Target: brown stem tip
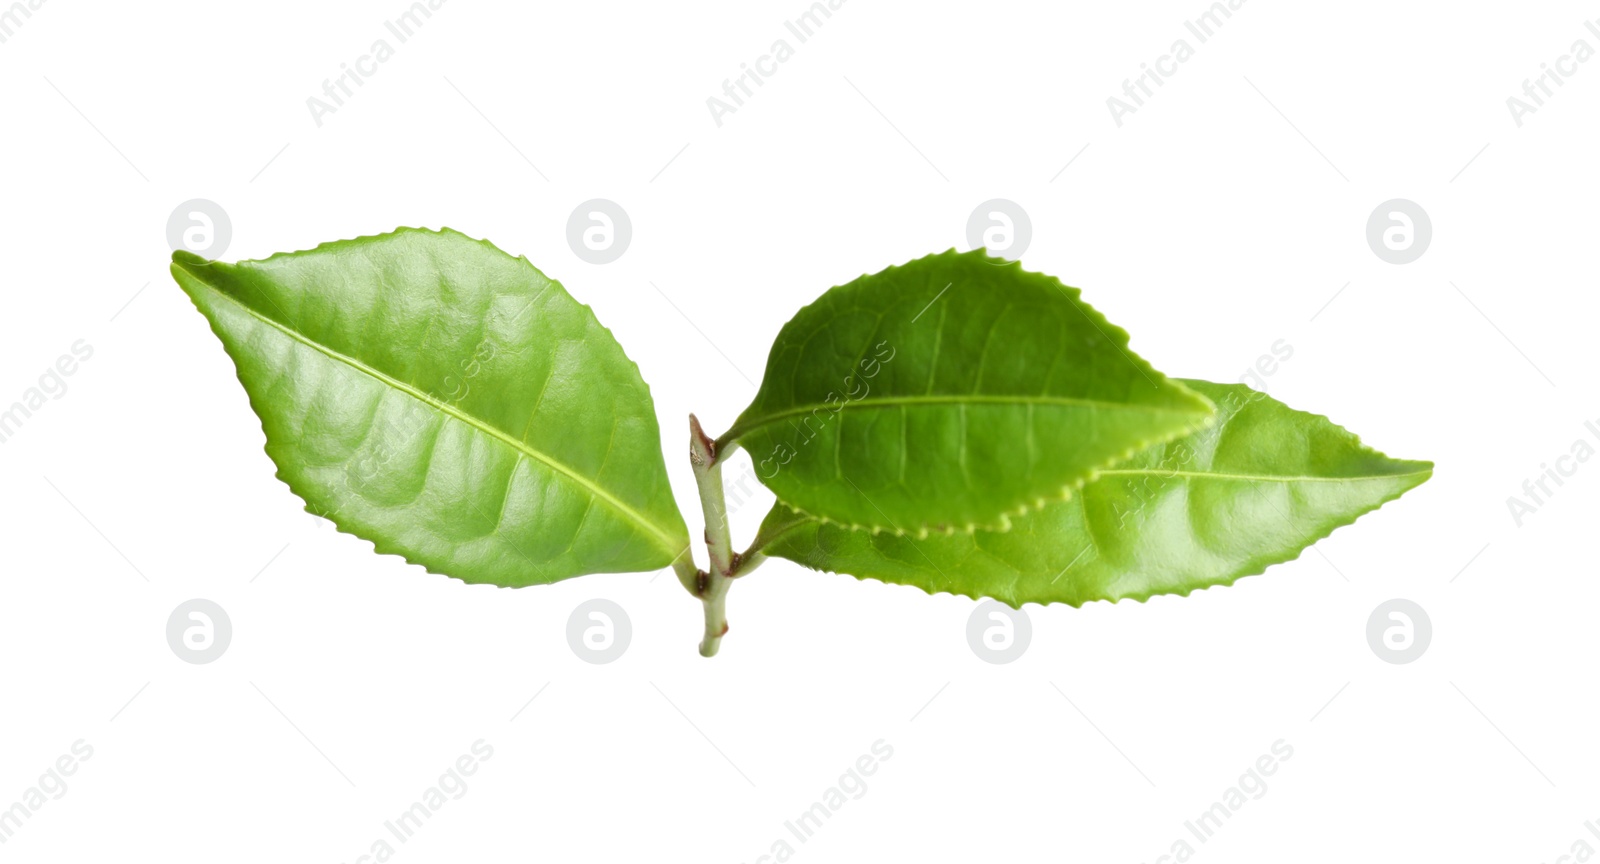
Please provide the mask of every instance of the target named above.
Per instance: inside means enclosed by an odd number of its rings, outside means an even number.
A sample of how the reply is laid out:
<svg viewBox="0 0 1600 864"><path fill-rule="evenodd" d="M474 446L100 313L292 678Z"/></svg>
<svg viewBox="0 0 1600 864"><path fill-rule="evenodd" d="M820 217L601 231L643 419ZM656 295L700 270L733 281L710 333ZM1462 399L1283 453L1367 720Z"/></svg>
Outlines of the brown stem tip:
<svg viewBox="0 0 1600 864"><path fill-rule="evenodd" d="M693 464L702 467L708 467L716 461L716 442L706 434L696 416L692 412L689 416L691 432L691 440L690 457Z"/></svg>

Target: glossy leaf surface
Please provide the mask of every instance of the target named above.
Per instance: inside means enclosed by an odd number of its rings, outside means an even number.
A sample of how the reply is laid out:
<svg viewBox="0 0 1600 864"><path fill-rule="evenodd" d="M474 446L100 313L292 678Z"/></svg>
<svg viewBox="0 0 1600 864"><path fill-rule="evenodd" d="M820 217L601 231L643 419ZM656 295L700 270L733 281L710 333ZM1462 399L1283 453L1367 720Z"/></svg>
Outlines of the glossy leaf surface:
<svg viewBox="0 0 1600 864"><path fill-rule="evenodd" d="M1201 427L1212 413L1206 400L1160 374L1127 348L1128 337L1058 280L978 252L960 253L952 250L869 275L832 289L797 314L776 337L759 393L718 445L736 441L750 453L760 477L787 506L830 522L910 535L1004 527L1010 517L1061 499L1107 464Z"/></svg>
<svg viewBox="0 0 1600 864"><path fill-rule="evenodd" d="M914 538L846 529L801 516L780 503L764 521L759 542L766 552L813 568L974 597L990 596L1014 606L1027 602L1080 604L1095 600L1143 599L1160 594L1184 595L1204 587L1227 584L1293 558L1312 543L1429 479L1432 463L1386 458L1322 416L1297 411L1243 385L1184 381L1218 406L1215 426L1149 449L1105 472L1067 500L1014 520L1010 531Z"/></svg>
<svg viewBox="0 0 1600 864"><path fill-rule="evenodd" d="M266 433L266 449L282 478L313 512L413 563L466 581L515 586L549 582L586 573L644 571L665 567L689 545L685 524L670 494L652 400L636 367L590 310L528 263L456 232L402 229L392 234L338 242L257 261L223 264L178 251L171 272L222 341Z"/></svg>

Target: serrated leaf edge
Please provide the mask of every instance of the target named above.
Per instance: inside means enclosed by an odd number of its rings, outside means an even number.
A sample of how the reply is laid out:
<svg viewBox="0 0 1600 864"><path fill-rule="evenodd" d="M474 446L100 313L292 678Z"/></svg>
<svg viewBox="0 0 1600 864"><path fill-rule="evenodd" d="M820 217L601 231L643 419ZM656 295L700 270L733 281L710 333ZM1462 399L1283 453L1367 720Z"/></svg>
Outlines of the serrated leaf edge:
<svg viewBox="0 0 1600 864"><path fill-rule="evenodd" d="M994 267L1015 267L1022 273L1050 281L1072 301L1100 317L1104 329L1090 317L1090 322L1140 371L1174 387L1179 395L1187 394L1207 409L1193 425L1136 443L1075 482L1063 485L1057 498L1041 496L999 513L992 524L968 523L940 528L924 524L914 533L892 524L885 526L844 522L807 511L775 495L785 506L810 518L846 529L867 531L874 535L883 533L925 539L932 533L948 535L958 532L970 534L980 530L1001 533L1010 531L1012 519L1054 503L1070 500L1074 491L1098 478L1101 471L1109 469L1142 451L1210 427L1215 421L1216 407L1208 398L1184 385L1181 380L1165 375L1129 349L1131 335L1082 298L1082 289L1066 285L1057 276L1023 268L1020 261L993 257L982 247L964 252L953 247L900 264L889 265L876 272L859 275L843 285L832 286L797 312L779 328L780 332L835 290L934 258L972 256ZM717 452L739 445L739 440L754 427L739 429L742 413L731 428L714 442ZM1148 410L1185 414L1193 413L1174 408L1152 408Z"/></svg>
<svg viewBox="0 0 1600 864"><path fill-rule="evenodd" d="M1063 486L1058 497L1040 496L997 514L997 522L991 524L967 523L940 527L925 525L915 532L902 529L895 525L879 526L845 522L808 511L776 496L777 500L788 508L820 522L855 531L864 531L874 535L886 533L893 535L924 539L935 533L947 536L958 533L971 534L976 532L1005 533L1012 528L1012 519L1051 505L1071 500L1074 492L1141 452L1208 428L1214 423L1214 413L1191 427L1180 429L1172 434L1141 441L1115 456L1077 481ZM1206 399L1196 392L1196 398Z"/></svg>
<svg viewBox="0 0 1600 864"><path fill-rule="evenodd" d="M437 235L455 235L522 262L544 278L566 290L564 284L546 274L522 255L512 256L488 240L475 238L447 227L436 230L420 227L401 226L392 231L321 243L309 249L275 253L263 259L243 259L233 262L216 262L182 250L173 253L172 267L176 268L184 263L212 264L225 263L233 265L266 263L278 258L311 253L404 233L423 233ZM423 562L413 559L394 544L381 543L346 528L331 516L316 511L310 501L304 497L285 476L285 468L263 444L262 451L275 467L274 476L294 497L302 502L304 512L329 522L337 532L371 545L375 554L398 557L408 564L422 568L428 574L441 576L473 586L482 585L496 588L515 589L554 584L565 579L553 580L549 582L531 582L526 585L502 585L488 580L476 580L435 570ZM621 343L589 306L566 292L571 299L589 313L599 327L613 338L626 361L631 365L645 387L652 414L654 413L654 402L650 387L636 363L627 354ZM247 402L253 403L253 397L241 377L239 361L210 317L205 315L184 291L186 297L202 316L234 366L235 376L246 396ZM662 569L670 568L674 562L691 552L692 544L687 538L687 526L685 525L685 546ZM264 441L267 436L258 411L251 403L251 414L255 417ZM508 546L515 550L516 546L507 539Z"/></svg>
<svg viewBox="0 0 1600 864"><path fill-rule="evenodd" d="M921 586L884 580L880 578L815 567L780 555L776 557L791 561L808 570L850 576L860 581L877 581L884 584L917 589L931 596L942 594L967 597L974 600L993 599L1017 609L1030 603L1041 606L1061 604L1079 608L1088 603L1104 602L1113 605L1128 600L1143 603L1156 596L1171 596L1186 597L1195 592L1212 588L1231 587L1240 579L1261 574L1272 566L1294 560L1339 528L1351 525L1361 517L1377 510L1431 479L1435 465L1429 460L1397 459L1365 444L1359 434L1350 431L1325 415L1290 407L1289 409L1323 421L1350 434L1355 444L1379 458L1393 462L1426 467L1397 474L1352 478L1328 478L1347 480L1365 480L1426 475L1415 483L1380 499L1371 506L1355 513L1347 519L1333 519L1297 551L1281 556L1268 556L1258 568L1236 574L1225 581L1180 591L1153 591L1111 600L1088 600L1075 603L1067 601L1025 601L1018 603L984 594L945 590L929 591ZM763 531L757 534L758 548L764 550L773 542L784 534L803 524L805 520L798 520L769 535ZM779 502L789 509L810 519L852 530L864 530L875 535L883 532L870 530L864 526L852 526L807 513L785 502ZM1011 529L1009 519L1005 529L988 533L1003 533ZM1096 471L1094 476L1099 477L1102 471L1116 470L1107 467ZM1207 428L1215 422L1214 414L1205 425ZM905 532L896 532L896 536L910 536ZM914 538L925 539L929 535L925 533ZM1293 478L1285 477L1283 482L1293 482ZM1180 383L1184 379L1168 379ZM1070 495L1060 500L1070 500Z"/></svg>
<svg viewBox="0 0 1600 864"><path fill-rule="evenodd" d="M847 576L863 581L876 581L883 584L920 590L930 596L945 594L977 600L991 599L1017 609L1030 604L1044 607L1063 605L1079 608L1091 603L1104 603L1115 605L1127 601L1143 604L1152 598L1166 596L1187 597L1198 591L1231 587L1241 579L1262 574L1273 566L1297 559L1306 551L1341 527L1349 526L1362 517L1397 499L1431 477L1431 469L1428 478L1380 499L1370 507L1356 513L1347 519L1333 519L1301 548L1289 554L1266 556L1260 563L1219 582L1175 591L1152 591L1136 593L1113 600L1094 599L1075 602L1063 600L1040 601L1028 600L1019 602L974 592L946 590L931 591L920 585L889 581L876 577L853 574L809 566L803 562L785 558L809 570Z"/></svg>

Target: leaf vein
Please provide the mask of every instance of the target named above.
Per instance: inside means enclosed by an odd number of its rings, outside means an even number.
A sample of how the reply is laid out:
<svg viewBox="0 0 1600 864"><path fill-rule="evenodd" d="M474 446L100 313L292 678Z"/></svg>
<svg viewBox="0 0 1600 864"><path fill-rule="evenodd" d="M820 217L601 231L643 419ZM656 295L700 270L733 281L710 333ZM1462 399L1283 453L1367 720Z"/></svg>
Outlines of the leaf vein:
<svg viewBox="0 0 1600 864"><path fill-rule="evenodd" d="M557 475L579 486L623 515L643 527L668 550L677 553L679 547L668 533L641 513L571 467L464 412L355 358L318 343L289 327L270 318L236 298L216 288L203 280L196 280L210 291L236 305L247 314L297 342L349 366L502 442L530 458L547 466Z"/></svg>

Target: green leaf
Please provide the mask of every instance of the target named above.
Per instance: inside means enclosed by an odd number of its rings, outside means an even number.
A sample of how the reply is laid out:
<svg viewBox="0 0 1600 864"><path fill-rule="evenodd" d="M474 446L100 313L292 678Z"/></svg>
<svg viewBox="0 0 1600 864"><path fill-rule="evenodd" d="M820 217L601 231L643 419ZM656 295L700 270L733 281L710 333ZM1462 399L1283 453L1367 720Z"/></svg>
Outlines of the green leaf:
<svg viewBox="0 0 1600 864"><path fill-rule="evenodd" d="M931 531L1004 529L1010 517L1061 499L1107 464L1201 427L1212 413L1206 400L1160 374L1127 349L1128 335L1079 299L1079 290L983 253L950 250L835 287L797 314L781 331L772 349L760 391L718 446L736 442L750 452L759 476L787 506L832 523L925 536Z"/></svg>
<svg viewBox="0 0 1600 864"><path fill-rule="evenodd" d="M1219 407L1215 426L1146 451L1102 474L1073 497L1014 521L1010 531L913 538L845 529L807 518L779 504L765 519L757 544L763 551L810 567L973 597L988 596L1009 604L1062 602L1077 606L1092 600L1146 599L1157 594L1184 594L1213 585L1225 585L1295 557L1310 544L1429 479L1433 463L1390 459L1322 416L1297 411L1243 385L1184 381Z"/></svg>
<svg viewBox="0 0 1600 864"><path fill-rule="evenodd" d="M177 251L170 270L221 339L266 433L266 451L290 489L342 530L372 541L378 550L465 581L517 587L596 572L647 571L668 565L689 546L686 527L669 491L652 399L636 367L589 309L528 263L453 231L402 229L391 234L325 244L313 250L224 265Z"/></svg>

